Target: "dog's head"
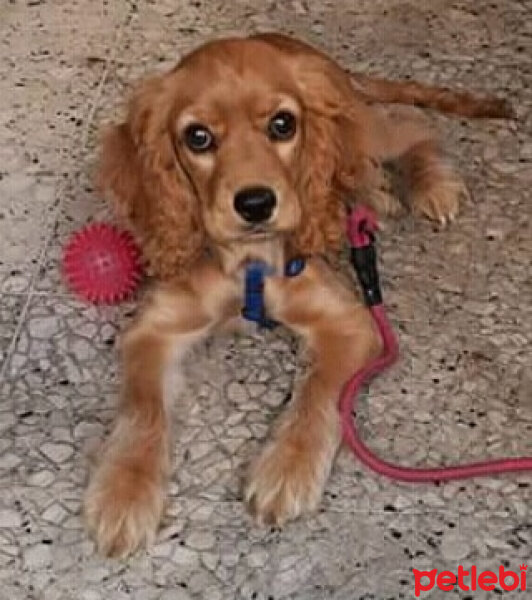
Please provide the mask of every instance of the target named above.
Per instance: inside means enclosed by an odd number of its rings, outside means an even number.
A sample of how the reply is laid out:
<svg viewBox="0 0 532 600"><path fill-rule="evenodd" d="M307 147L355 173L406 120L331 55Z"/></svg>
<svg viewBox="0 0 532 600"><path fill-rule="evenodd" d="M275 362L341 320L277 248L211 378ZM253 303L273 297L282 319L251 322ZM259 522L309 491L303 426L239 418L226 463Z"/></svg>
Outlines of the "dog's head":
<svg viewBox="0 0 532 600"><path fill-rule="evenodd" d="M357 166L355 141L351 139L349 154L346 147L344 125L349 118L351 136L357 111L348 77L332 61L305 45L281 36L267 35L246 39L233 39L211 42L188 55L170 73L152 78L141 84L131 100L127 121L110 131L105 141L101 167L102 184L113 191L118 206L143 240L144 250L155 272L162 277L172 276L193 264L206 244L219 245L283 235L295 250L308 254L322 251L338 244L343 232L343 212L338 183L341 175L354 176Z"/></svg>

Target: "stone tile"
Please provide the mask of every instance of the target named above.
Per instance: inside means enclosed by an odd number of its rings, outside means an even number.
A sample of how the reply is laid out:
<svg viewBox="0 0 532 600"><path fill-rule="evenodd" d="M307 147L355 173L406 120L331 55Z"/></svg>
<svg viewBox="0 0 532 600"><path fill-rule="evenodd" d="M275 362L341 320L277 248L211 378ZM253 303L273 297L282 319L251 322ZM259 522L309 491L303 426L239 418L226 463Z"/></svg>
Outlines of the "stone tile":
<svg viewBox="0 0 532 600"><path fill-rule="evenodd" d="M24 304L30 301L0 388L0 594L16 600L118 600L127 599L294 600L412 598L414 568L456 569L458 563L496 570L501 563L514 570L530 556L531 476L527 475L426 486L399 485L368 472L345 450L339 457L318 513L279 530L254 528L240 503L242 474L284 404L300 367L294 359L295 340L281 333L209 341L189 359L190 382L181 397L175 425L175 464L166 516L155 546L123 563L99 559L81 526L80 507L91 456L111 425L118 396L117 356L113 340L137 302L105 310L80 303L61 284L60 253L68 234L92 219L113 219L93 188L92 174L99 128L122 113L125 90L149 71L169 68L187 49L211 37L270 29L295 33L327 49L350 69L504 93L513 99L520 119L519 123L433 118L444 134L450 154L463 170L472 192L459 220L445 233L406 218L386 225L379 242L385 297L400 338L403 358L393 371L374 382L356 412L360 429L371 447L385 458L407 464L438 464L503 455L531 454L530 370L532 329L530 263L532 234L529 204L532 116L527 108L531 25L525 2L493 2L481 9L471 0L417 4L395 0L254 2L79 1L9 3L1 9L0 81L3 103L0 112L0 324L0 357L5 361ZM29 287L41 251L46 250L40 270Z"/></svg>
<svg viewBox="0 0 532 600"><path fill-rule="evenodd" d="M6 377L18 389L28 391L59 385L76 387L89 383L105 383L111 385L115 382L117 369L114 345L118 329L119 315L129 314L134 307L124 304L119 307L99 307L83 303L72 298L60 298L35 295L30 302L24 323L20 330L16 345L6 372Z"/></svg>
<svg viewBox="0 0 532 600"><path fill-rule="evenodd" d="M21 313L23 305L23 298L17 295L0 296L0 370L4 368L4 364L8 355Z"/></svg>

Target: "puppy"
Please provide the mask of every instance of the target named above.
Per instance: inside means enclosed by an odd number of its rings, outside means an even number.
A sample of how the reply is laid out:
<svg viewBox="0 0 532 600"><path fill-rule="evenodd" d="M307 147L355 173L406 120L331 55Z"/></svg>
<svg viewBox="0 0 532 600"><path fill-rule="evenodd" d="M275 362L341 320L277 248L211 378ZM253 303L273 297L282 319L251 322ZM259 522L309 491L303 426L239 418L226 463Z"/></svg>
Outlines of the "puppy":
<svg viewBox="0 0 532 600"><path fill-rule="evenodd" d="M139 239L149 266L159 283L123 339L123 388L117 419L90 480L84 503L86 523L102 554L124 556L153 539L162 516L170 464L169 419L163 391L164 372L171 362L177 369L191 347L242 312L245 267L255 260L268 267L263 299L268 318L280 322L305 339L313 364L291 403L278 420L265 447L251 465L245 486L245 501L257 521L279 525L317 508L341 439L337 402L344 381L380 353L381 343L367 309L324 259L343 244L347 199L368 203L384 214L396 213L401 204L383 189L382 163L395 160L403 176L412 211L445 224L457 215L460 197L467 192L461 178L442 157L436 139L421 112L413 104L468 116L507 117L511 113L504 101L424 86L349 75L325 55L303 43L280 35L266 34L244 39L228 39L208 43L182 59L171 72L148 79L134 92L126 121L111 128L104 139L100 170L101 186L111 193L118 214L125 218ZM305 258L304 270L292 277L284 276L285 263L296 257Z"/></svg>

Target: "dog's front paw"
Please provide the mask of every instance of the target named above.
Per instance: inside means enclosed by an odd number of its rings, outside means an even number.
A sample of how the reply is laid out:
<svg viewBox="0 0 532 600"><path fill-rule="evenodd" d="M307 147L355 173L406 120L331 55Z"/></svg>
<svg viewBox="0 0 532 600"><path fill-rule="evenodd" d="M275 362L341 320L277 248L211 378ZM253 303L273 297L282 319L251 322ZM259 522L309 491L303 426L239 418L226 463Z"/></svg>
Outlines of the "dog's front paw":
<svg viewBox="0 0 532 600"><path fill-rule="evenodd" d="M286 521L296 518L301 514L315 510L319 503L330 468L330 460L325 460L315 451L288 438L270 443L252 466L245 490L245 500L252 515L259 524L283 525Z"/></svg>
<svg viewBox="0 0 532 600"><path fill-rule="evenodd" d="M453 221L457 216L461 199L469 197L469 193L463 180L455 172L450 172L445 176L437 179L427 184L424 189L415 190L411 201L412 209L415 214L422 215L443 225Z"/></svg>
<svg viewBox="0 0 532 600"><path fill-rule="evenodd" d="M129 555L142 545L148 545L153 541L162 516L164 503L164 492L163 485L141 465L131 464L122 464L118 463L109 465L103 462L93 475L85 495L84 510L87 527L95 541L99 552L107 556L119 558Z"/></svg>

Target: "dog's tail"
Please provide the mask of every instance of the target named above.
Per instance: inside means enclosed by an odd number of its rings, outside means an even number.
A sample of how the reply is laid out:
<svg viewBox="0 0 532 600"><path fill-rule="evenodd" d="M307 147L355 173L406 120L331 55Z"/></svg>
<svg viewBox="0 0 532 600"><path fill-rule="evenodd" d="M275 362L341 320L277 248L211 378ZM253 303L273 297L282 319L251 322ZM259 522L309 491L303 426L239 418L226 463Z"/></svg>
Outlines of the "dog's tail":
<svg viewBox="0 0 532 600"><path fill-rule="evenodd" d="M407 104L425 108L432 108L442 112L471 117L500 118L515 118L515 113L510 103L505 99L492 96L485 96L428 85L412 81L395 81L373 77L357 73L351 73L352 82L355 90L371 102Z"/></svg>

